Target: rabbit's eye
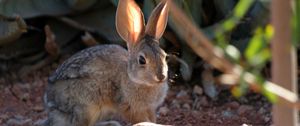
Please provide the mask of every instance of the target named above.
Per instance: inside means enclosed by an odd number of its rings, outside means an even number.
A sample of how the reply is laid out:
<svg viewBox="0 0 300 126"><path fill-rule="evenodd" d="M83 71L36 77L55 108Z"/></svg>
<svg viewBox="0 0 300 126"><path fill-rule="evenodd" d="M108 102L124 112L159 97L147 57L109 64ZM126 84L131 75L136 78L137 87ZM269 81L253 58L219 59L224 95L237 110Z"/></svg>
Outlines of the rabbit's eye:
<svg viewBox="0 0 300 126"><path fill-rule="evenodd" d="M140 65L142 65L146 64L146 61L144 57L143 56L139 56L139 57L138 61Z"/></svg>

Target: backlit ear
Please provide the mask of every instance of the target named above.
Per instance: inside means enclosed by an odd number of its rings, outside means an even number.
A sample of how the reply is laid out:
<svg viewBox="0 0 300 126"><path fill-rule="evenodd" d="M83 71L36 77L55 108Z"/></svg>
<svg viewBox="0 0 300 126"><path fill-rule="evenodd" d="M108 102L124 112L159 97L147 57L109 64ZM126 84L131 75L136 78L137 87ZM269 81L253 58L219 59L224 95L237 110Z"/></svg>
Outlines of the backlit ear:
<svg viewBox="0 0 300 126"><path fill-rule="evenodd" d="M142 12L139 7L135 2L134 0L119 0L119 1L116 14L116 28L118 33L121 37L124 40L129 44L127 45L135 44L142 35L143 35L144 31L144 18Z"/></svg>
<svg viewBox="0 0 300 126"><path fill-rule="evenodd" d="M145 32L146 34L151 36L157 39L161 38L163 34L167 24L168 16L168 9L169 11L168 4L168 0L163 0L162 2L157 5L157 6L152 12L149 18L148 23L147 23Z"/></svg>

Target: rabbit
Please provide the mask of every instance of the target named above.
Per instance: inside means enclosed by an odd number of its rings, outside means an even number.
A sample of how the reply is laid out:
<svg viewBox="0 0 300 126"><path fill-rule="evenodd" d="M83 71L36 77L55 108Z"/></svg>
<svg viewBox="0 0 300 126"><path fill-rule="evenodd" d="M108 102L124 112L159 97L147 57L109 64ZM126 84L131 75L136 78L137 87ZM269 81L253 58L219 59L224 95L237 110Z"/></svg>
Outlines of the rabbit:
<svg viewBox="0 0 300 126"><path fill-rule="evenodd" d="M138 5L132 0L119 0L116 15L116 28L119 35L127 44L127 49L117 45L111 44L94 46L83 50L75 54L68 59L49 77L47 86L44 97L44 102L48 112L48 117L45 123L48 126L94 126L98 120L102 120L117 116L133 124L141 122L156 122L156 109L163 102L169 87L167 83L168 77L167 73L168 69L166 58L167 54L159 45L159 40L162 36L167 25L168 13L168 4L167 0L161 2L155 7L150 16L147 25L145 25L143 14Z"/></svg>

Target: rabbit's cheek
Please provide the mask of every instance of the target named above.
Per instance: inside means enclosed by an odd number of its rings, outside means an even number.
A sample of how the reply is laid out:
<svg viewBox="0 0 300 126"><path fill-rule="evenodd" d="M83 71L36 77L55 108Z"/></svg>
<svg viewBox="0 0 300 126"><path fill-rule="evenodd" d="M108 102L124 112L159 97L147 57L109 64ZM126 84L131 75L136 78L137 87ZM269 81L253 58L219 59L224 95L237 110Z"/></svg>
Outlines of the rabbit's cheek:
<svg viewBox="0 0 300 126"><path fill-rule="evenodd" d="M140 84L144 84L145 82L141 76L143 75L139 72L135 71L133 72L128 72L128 75L129 79L135 83Z"/></svg>

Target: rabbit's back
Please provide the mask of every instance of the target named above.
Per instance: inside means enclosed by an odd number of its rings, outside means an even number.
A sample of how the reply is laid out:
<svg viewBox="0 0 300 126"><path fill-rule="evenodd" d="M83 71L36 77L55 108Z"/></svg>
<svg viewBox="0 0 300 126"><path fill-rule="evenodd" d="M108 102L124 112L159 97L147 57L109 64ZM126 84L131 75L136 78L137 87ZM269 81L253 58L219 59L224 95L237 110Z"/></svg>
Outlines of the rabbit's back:
<svg viewBox="0 0 300 126"><path fill-rule="evenodd" d="M120 99L121 94L119 93L120 87L119 83L121 78L118 78L118 74L126 73L127 51L123 47L116 45L101 45L99 46L95 46L81 51L71 57L67 60L55 71L53 75L49 77L49 82L46 93L44 97L44 101L47 108L56 110L62 112L67 113L71 113L75 111L88 111L87 115L81 115L83 116L87 116L92 119L98 115L92 114L105 108L105 110L114 109L116 104ZM83 110L76 110L78 109L85 109Z"/></svg>
<svg viewBox="0 0 300 126"><path fill-rule="evenodd" d="M113 69L108 69L111 68L123 67L120 65L125 65L123 64L127 62L127 58L128 52L122 47L118 45L98 45L100 46L96 46L85 49L77 53L68 59L60 66L57 69L49 78L49 84L54 83L59 80L63 80L70 79L80 78L92 75L93 74L97 74L105 73Z"/></svg>

